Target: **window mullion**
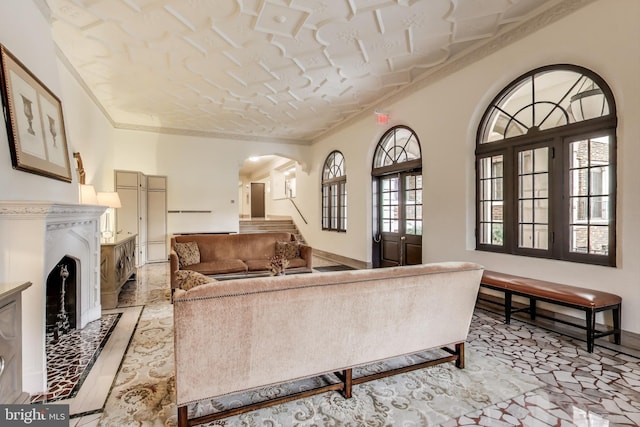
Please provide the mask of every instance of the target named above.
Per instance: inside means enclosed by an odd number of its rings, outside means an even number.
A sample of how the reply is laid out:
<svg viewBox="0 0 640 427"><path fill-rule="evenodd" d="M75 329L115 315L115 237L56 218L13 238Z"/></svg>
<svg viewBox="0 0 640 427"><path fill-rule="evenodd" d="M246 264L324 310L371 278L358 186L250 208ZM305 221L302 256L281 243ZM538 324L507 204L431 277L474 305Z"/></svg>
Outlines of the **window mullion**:
<svg viewBox="0 0 640 427"><path fill-rule="evenodd" d="M504 157L504 191L503 197L504 201L504 245L506 253L513 253L516 246L518 231L517 208L517 200L514 196L516 189L517 175L516 154L511 146L505 150Z"/></svg>
<svg viewBox="0 0 640 427"><path fill-rule="evenodd" d="M549 197L550 223L549 225L552 239L550 248L551 256L555 259L560 259L564 258L563 251L569 238L569 206L570 200L568 196L569 192L568 165L568 146L563 146L562 138L556 137L551 145L552 151L552 155L550 161Z"/></svg>

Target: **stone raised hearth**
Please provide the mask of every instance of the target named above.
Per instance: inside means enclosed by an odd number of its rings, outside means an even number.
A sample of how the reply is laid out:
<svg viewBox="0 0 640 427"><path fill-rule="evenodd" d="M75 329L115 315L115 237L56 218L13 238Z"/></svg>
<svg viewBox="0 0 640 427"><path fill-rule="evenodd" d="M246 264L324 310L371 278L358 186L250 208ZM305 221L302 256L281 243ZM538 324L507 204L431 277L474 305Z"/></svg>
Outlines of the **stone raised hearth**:
<svg viewBox="0 0 640 427"><path fill-rule="evenodd" d="M47 386L45 343L45 322L46 278L62 257L69 256L77 261L79 283L76 298L77 327L81 328L101 316L99 263L100 253L99 219L106 207L89 205L62 204L34 201L0 201L0 278L0 282L30 281L33 285L23 293L22 311L23 347L28 350L23 353L23 388L27 393L34 394L45 391Z"/></svg>

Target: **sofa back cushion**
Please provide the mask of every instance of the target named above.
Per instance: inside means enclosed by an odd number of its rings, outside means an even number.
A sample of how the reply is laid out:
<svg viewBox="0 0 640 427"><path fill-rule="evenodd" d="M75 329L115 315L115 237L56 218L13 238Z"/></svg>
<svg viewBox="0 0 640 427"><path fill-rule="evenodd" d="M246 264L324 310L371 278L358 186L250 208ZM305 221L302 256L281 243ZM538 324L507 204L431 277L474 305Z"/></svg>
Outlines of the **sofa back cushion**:
<svg viewBox="0 0 640 427"><path fill-rule="evenodd" d="M277 241L292 241L292 234L287 232L275 232L273 233L222 234L200 235L182 235L174 236L172 241L177 242L197 242L199 250L201 262L213 261L223 259L230 259L249 260L264 259L266 264L269 258L275 256L276 244Z"/></svg>
<svg viewBox="0 0 640 427"><path fill-rule="evenodd" d="M179 262L179 267L182 268L192 265L200 263L200 255L199 248L196 242L191 241L189 242L175 242L174 248L178 256Z"/></svg>
<svg viewBox="0 0 640 427"><path fill-rule="evenodd" d="M288 259L300 258L300 250L299 243L294 241L277 241L275 245L275 256Z"/></svg>

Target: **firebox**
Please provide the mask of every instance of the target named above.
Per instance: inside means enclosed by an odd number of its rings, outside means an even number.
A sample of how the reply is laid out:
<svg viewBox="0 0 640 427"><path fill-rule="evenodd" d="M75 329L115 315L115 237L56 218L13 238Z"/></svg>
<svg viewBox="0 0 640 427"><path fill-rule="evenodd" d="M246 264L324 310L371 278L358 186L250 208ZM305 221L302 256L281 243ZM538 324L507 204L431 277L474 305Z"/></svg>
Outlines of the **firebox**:
<svg viewBox="0 0 640 427"><path fill-rule="evenodd" d="M69 256L64 256L55 266L48 275L46 283L46 335L53 334L54 341L71 330L76 328L77 310L77 281L79 281L78 270L78 260Z"/></svg>

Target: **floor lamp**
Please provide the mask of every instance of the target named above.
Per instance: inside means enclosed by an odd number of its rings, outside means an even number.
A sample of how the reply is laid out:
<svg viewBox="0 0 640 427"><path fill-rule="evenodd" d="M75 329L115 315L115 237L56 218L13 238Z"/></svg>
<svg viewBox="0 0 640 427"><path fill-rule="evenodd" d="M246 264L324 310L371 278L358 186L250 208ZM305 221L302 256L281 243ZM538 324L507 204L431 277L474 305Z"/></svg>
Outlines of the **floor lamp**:
<svg viewBox="0 0 640 427"><path fill-rule="evenodd" d="M97 195L98 204L108 207L104 214L105 216L104 227L101 227L101 237L104 239L108 239L114 237L113 216L114 209L122 207L121 202L119 196L117 192L98 192Z"/></svg>

